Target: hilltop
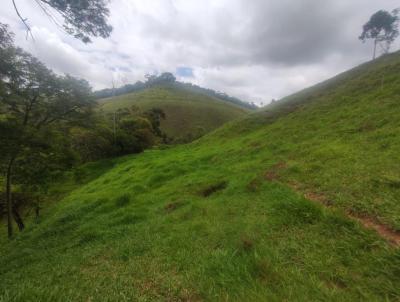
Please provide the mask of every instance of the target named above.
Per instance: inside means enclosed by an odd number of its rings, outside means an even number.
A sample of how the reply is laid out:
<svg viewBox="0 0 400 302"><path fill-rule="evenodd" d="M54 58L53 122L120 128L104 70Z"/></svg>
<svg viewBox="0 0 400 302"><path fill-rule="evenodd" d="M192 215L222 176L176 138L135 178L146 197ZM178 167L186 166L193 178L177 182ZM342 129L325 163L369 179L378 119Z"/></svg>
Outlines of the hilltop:
<svg viewBox="0 0 400 302"><path fill-rule="evenodd" d="M397 301L400 296L400 261L397 236L400 226L400 207L398 200L400 185L400 72L400 53L395 53L363 65L316 86L293 95L243 119L231 122L192 143L120 158L109 162L99 162L80 168L93 178L84 185L79 185L58 204L49 209L40 223L34 224L12 242L2 244L0 262L2 299L12 301L37 300L106 301L155 300L181 301L252 300L271 301L357 301ZM373 228L387 232L379 234Z"/></svg>
<svg viewBox="0 0 400 302"><path fill-rule="evenodd" d="M243 116L251 111L251 106L240 105L242 103L234 103L215 97L210 96L193 90L185 89L182 85L176 84L170 85L155 85L144 88L132 93L124 94L113 97L98 100L101 109L105 112L113 112L119 109L135 106L143 110L147 110L153 108L160 108L165 112L166 118L161 121L161 129L171 138L176 141L190 141L208 132L217 128L227 122Z"/></svg>

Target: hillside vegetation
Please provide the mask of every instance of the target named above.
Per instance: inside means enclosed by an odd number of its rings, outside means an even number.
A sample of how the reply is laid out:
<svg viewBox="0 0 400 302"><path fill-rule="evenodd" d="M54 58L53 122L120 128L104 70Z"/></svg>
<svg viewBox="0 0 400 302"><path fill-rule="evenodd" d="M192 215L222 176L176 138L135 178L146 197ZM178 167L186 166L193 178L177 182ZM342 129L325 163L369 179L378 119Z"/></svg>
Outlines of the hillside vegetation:
<svg viewBox="0 0 400 302"><path fill-rule="evenodd" d="M286 168L281 172L286 181L298 181L300 186L323 194L326 201L333 205L341 207L360 216L369 216L400 231L400 205L398 201L400 185L400 52L398 52L365 64L306 90L283 99L277 104L268 108L256 118L251 119L250 124L258 123L260 134L268 133L262 147L271 150L285 162ZM264 128L265 122L272 124Z"/></svg>
<svg viewBox="0 0 400 302"><path fill-rule="evenodd" d="M400 297L400 255L398 246L359 222L366 219L393 231L400 230L400 207L398 200L400 189L400 52L359 67L322 84L287 98L243 120L232 122L192 143L117 159L102 175L75 190L59 203L48 210L43 220L33 225L11 242L2 244L0 262L0 292L4 301L258 301L398 301Z"/></svg>
<svg viewBox="0 0 400 302"><path fill-rule="evenodd" d="M100 100L99 101L102 110L106 112L113 112L121 108L128 108L132 106L136 106L143 110L147 110L153 108L160 108L165 112L166 118L161 121L161 128L170 137L176 140L190 140L203 134L215 129L225 123L232 120L244 116L250 109L215 98L210 97L206 95L185 90L171 86L161 85L145 89L141 91Z"/></svg>

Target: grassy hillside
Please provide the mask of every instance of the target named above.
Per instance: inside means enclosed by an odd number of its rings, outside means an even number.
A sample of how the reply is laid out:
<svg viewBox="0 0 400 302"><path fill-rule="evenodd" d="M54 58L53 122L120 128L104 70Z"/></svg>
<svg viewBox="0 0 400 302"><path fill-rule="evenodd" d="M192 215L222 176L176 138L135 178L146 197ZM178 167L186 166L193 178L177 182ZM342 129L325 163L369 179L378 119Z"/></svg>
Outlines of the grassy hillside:
<svg viewBox="0 0 400 302"><path fill-rule="evenodd" d="M144 110L150 109L154 107L163 109L166 114L166 119L162 121L161 127L170 137L175 138L183 137L201 132L205 133L215 129L225 123L234 119L245 115L249 110L233 104L201 94L166 86L158 86L142 91L100 100L101 108L106 112L112 112L120 108L128 108L134 105Z"/></svg>
<svg viewBox="0 0 400 302"><path fill-rule="evenodd" d="M288 97L268 108L257 119L253 118L250 123L259 123L260 135L268 134L262 148L269 148L287 164L281 173L286 182L297 181L304 190L318 191L328 203L340 207L358 215L371 217L400 231L400 205L398 201L400 190L400 51L365 64L320 84ZM267 128L264 123L271 123Z"/></svg>
<svg viewBox="0 0 400 302"><path fill-rule="evenodd" d="M360 67L329 82L287 99L282 103L240 121L232 122L193 143L162 150L151 150L139 155L120 158L99 177L74 191L47 213L45 218L9 243L2 242L0 262L0 294L4 301L228 301L398 301L400 297L400 251L398 247L353 218L400 231L400 120L400 54L396 53Z"/></svg>

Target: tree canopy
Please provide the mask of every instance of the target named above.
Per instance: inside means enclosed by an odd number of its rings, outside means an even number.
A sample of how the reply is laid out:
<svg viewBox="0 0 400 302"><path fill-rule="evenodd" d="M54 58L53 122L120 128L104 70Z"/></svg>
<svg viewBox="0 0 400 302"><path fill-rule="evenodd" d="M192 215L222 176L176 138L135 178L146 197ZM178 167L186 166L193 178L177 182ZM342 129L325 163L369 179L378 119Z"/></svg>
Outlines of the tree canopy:
<svg viewBox="0 0 400 302"><path fill-rule="evenodd" d="M359 38L360 40L364 42L368 39L374 40L374 49L373 58L377 57L376 56L376 50L377 44L381 46L384 53L388 53L390 46L399 34L398 27L398 23L399 19L397 15L399 10L395 10L391 13L384 10L380 10L372 15L369 21L365 24L364 24L362 33Z"/></svg>

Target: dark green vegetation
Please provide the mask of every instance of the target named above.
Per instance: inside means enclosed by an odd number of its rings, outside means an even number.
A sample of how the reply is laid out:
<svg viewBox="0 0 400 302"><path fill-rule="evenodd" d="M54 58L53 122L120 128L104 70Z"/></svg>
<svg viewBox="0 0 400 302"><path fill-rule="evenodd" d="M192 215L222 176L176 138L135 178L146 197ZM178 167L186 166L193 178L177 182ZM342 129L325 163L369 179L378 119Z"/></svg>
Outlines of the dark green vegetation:
<svg viewBox="0 0 400 302"><path fill-rule="evenodd" d="M147 110L151 108L161 108L165 114L165 119L161 120L161 128L167 135L171 139L176 142L184 142L191 141L233 119L244 116L250 110L239 105L199 93L183 89L172 84L168 85L159 85L147 88L141 91L100 100L99 101L101 108L104 112L113 112L121 108L129 108L134 105L142 110Z"/></svg>
<svg viewBox="0 0 400 302"><path fill-rule="evenodd" d="M239 121L230 123L193 143L119 158L112 166L102 165L104 173L74 191L47 212L41 222L34 224L9 243L2 242L0 262L0 291L4 301L154 301L199 300L277 301L398 301L400 297L400 250L347 216L347 212L379 221L399 230L400 154L400 53L395 53L359 67L326 82L287 98L261 112ZM332 206L326 207L306 199L303 193L313 194ZM85 175L96 172L94 165Z"/></svg>

